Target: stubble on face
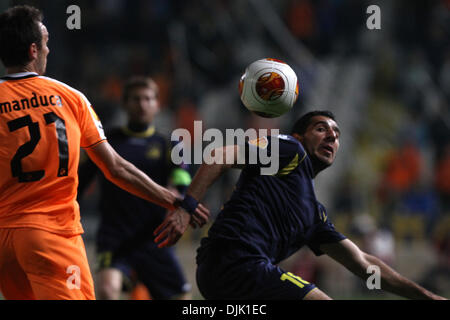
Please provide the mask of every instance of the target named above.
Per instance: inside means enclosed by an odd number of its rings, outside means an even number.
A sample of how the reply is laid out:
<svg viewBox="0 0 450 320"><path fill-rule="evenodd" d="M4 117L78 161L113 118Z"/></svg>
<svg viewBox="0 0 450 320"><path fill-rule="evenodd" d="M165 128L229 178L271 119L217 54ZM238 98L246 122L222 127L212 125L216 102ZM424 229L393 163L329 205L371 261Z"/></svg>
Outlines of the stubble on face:
<svg viewBox="0 0 450 320"><path fill-rule="evenodd" d="M149 88L145 87L139 87L132 89L127 100L125 104L125 108L130 122L135 123L143 124L147 125L151 123L159 110L159 101L157 95L155 91Z"/></svg>
<svg viewBox="0 0 450 320"><path fill-rule="evenodd" d="M330 166L334 162L339 146L339 142L340 130L336 123L333 119L323 116L316 116L311 119L311 121L305 133L298 137L307 152L315 168L316 173L317 173Z"/></svg>

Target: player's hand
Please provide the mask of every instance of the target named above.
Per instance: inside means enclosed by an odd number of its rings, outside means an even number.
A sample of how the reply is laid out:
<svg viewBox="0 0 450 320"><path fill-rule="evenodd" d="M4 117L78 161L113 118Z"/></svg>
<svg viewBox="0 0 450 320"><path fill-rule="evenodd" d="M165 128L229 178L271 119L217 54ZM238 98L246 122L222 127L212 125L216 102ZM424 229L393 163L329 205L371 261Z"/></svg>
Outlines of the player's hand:
<svg viewBox="0 0 450 320"><path fill-rule="evenodd" d="M155 229L154 234L157 237L153 240L158 246L160 248L174 245L181 237L184 234L191 219L191 215L182 208L177 208L177 209L167 214L163 222Z"/></svg>
<svg viewBox="0 0 450 320"><path fill-rule="evenodd" d="M199 203L195 211L192 215L191 217L190 224L193 228L200 227L204 226L208 221L210 217L210 213L209 209L204 206L200 203Z"/></svg>

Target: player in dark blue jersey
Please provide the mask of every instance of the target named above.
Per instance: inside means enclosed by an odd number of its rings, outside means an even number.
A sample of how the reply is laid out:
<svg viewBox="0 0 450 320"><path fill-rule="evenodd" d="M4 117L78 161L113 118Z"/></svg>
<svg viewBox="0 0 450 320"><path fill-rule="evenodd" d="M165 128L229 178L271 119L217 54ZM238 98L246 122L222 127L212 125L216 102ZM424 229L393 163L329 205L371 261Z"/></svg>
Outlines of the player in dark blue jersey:
<svg viewBox="0 0 450 320"><path fill-rule="evenodd" d="M376 265L380 269L381 288L408 298L437 299L441 298L401 276L377 258L363 252L352 242L334 229L323 205L318 202L315 195L313 181L317 174L332 164L338 151L340 131L333 114L327 111L316 111L307 114L298 120L290 135L265 137L249 142L244 146L229 146L215 150L214 158L223 159L222 163L201 166L187 192L192 212L211 184L228 168L239 167L243 169L235 190L210 229L207 237L203 238L197 254L197 284L205 299L330 299L325 293L299 276L282 270L277 264L307 244L317 256L325 253L365 280L369 277L366 269L371 265ZM155 231L156 241L162 247L175 243L183 233L189 220L189 213L176 210L171 213ZM262 175L263 161L250 162L253 157L261 155L260 150L266 150L272 161L278 161L278 170L272 174ZM244 156L246 165L237 165L240 154Z"/></svg>
<svg viewBox="0 0 450 320"><path fill-rule="evenodd" d="M99 185L100 195L99 206L101 217L96 239L98 272L97 279L98 299L118 299L121 295L123 279L135 278L148 288L153 299L189 298L190 286L186 280L181 267L177 260L172 248L159 249L153 242L152 231L164 220L166 209L138 198L117 187L100 175ZM155 131L153 119L159 107L157 85L152 79L138 77L129 80L124 87L123 102L128 118L128 124L107 134L109 142L118 153L151 177L160 185L175 187L180 195L184 193L191 180L186 166L173 166L170 157L171 144L168 139ZM80 194L95 175L96 167L91 161L80 165Z"/></svg>

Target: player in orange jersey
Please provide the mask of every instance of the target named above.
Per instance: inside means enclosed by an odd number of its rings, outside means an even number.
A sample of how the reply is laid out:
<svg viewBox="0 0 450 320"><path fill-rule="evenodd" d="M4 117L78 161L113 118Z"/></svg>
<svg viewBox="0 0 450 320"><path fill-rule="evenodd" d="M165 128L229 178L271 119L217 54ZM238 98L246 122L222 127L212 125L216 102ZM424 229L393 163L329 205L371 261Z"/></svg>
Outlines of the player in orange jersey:
<svg viewBox="0 0 450 320"><path fill-rule="evenodd" d="M6 299L95 299L93 283L81 234L83 233L76 196L78 181L77 172L81 147L85 149L90 158L112 182L131 193L169 209L186 206L185 201L177 198L173 193L156 183L133 165L118 155L106 140L101 124L90 103L82 93L61 82L43 76L47 62L49 33L42 21L42 14L38 9L28 6L18 6L9 9L0 15L0 59L6 67L7 75L0 79L0 205L0 290ZM201 205L192 215L192 225L203 225L209 217L209 211Z"/></svg>

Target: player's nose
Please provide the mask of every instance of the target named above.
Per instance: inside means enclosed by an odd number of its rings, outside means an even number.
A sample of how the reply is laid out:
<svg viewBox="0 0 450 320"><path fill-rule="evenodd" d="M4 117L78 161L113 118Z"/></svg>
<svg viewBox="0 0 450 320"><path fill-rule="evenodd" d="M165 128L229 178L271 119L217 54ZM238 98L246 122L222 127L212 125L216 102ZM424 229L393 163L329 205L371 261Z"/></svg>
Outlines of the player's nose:
<svg viewBox="0 0 450 320"><path fill-rule="evenodd" d="M327 129L326 140L328 141L332 141L332 142L336 141L338 137L338 133L334 130L333 129L329 129L328 131Z"/></svg>

